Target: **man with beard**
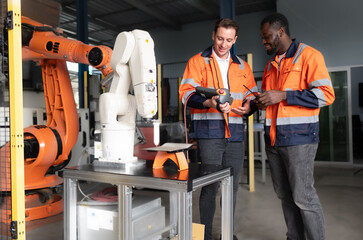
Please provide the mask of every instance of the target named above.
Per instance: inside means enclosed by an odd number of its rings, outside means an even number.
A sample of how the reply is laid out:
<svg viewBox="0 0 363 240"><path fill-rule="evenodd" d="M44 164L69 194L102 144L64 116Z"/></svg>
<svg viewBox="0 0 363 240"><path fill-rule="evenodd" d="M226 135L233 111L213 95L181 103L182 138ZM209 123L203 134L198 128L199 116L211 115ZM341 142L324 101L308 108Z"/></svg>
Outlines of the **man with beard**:
<svg viewBox="0 0 363 240"><path fill-rule="evenodd" d="M315 49L290 37L288 21L284 15L276 13L263 18L260 27L260 33L264 47L269 55L275 54L265 67L262 85L262 92L255 101L260 109L266 109L265 133L266 151L269 162L274 189L281 202L287 228L287 239L326 239L322 208L314 186L313 172L315 155L317 151L319 139L319 108L332 104L335 99L334 90L322 54Z"/></svg>

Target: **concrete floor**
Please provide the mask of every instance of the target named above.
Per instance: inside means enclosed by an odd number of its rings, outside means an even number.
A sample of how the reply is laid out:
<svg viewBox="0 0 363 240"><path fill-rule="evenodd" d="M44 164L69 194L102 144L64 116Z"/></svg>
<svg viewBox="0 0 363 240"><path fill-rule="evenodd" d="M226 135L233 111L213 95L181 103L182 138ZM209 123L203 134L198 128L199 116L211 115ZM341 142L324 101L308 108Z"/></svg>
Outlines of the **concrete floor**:
<svg viewBox="0 0 363 240"><path fill-rule="evenodd" d="M315 170L315 186L318 192L324 211L327 235L327 239L332 240L359 240L363 239L363 170L354 175L358 168L343 167L339 168L316 165ZM280 202L277 198L273 190L269 171L267 170L266 184L261 182L261 169L256 169L256 175L255 192L249 192L249 188L247 184L241 183L238 195L237 206L235 218L235 233L240 240L278 240L285 239L286 229L281 209ZM35 221L27 225L27 240L61 240L63 229L62 214L46 220ZM198 200L199 191L193 192L193 222L199 222ZM214 233L215 239L219 239L220 233L220 210L217 206L217 211L214 223ZM242 176L241 181L246 183L246 176Z"/></svg>

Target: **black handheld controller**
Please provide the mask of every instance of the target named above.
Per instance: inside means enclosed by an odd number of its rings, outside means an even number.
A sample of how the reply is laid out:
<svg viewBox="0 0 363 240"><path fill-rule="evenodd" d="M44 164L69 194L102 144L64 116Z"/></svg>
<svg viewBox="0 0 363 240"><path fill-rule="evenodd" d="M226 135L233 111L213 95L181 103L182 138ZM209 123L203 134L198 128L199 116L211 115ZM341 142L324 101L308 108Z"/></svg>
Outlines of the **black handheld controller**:
<svg viewBox="0 0 363 240"><path fill-rule="evenodd" d="M224 88L215 89L202 87L196 87L196 92L202 96L208 99L212 98L213 96L217 96L218 94L219 98L217 99L217 103L222 104L229 102L230 105L232 105L233 99L228 89Z"/></svg>

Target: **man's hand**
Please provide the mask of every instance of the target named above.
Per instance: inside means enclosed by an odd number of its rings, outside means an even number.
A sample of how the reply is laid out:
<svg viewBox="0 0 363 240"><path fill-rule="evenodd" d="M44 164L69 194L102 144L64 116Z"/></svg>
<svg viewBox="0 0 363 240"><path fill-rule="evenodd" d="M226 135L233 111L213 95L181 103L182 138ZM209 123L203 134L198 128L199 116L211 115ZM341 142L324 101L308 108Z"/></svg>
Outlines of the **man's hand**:
<svg viewBox="0 0 363 240"><path fill-rule="evenodd" d="M265 106L259 102L259 101L255 99L254 101L257 106L260 110L266 110L267 106Z"/></svg>
<svg viewBox="0 0 363 240"><path fill-rule="evenodd" d="M243 106L236 108L232 108L231 111L239 115L243 115L248 114L251 110L250 104L251 100L249 97L246 102Z"/></svg>
<svg viewBox="0 0 363 240"><path fill-rule="evenodd" d="M286 91L272 90L259 94L259 98L255 102L259 109L266 109L267 107L267 106L275 104L280 102L284 100L286 100L287 96L286 95Z"/></svg>
<svg viewBox="0 0 363 240"><path fill-rule="evenodd" d="M218 104L217 99L220 97L218 96L213 96L211 99L207 99L207 100L203 102L203 106L211 108L210 107L214 108L218 110L217 106ZM219 104L220 111L224 113L228 113L230 110L230 104L227 102L223 104Z"/></svg>

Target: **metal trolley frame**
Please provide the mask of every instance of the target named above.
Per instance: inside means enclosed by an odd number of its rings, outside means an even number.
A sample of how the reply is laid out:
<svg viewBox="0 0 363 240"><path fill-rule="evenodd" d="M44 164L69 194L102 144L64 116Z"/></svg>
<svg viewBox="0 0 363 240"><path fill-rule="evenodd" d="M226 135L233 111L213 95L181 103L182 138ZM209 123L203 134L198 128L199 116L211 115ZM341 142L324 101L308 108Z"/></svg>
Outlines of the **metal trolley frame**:
<svg viewBox="0 0 363 240"><path fill-rule="evenodd" d="M97 167L93 165L85 165L76 167L68 168L63 171L64 183L64 239L69 240L77 240L77 181L81 180L86 181L105 183L116 185L118 189L118 194L119 240L132 240L131 224L132 196L132 187L147 188L161 190L165 190L170 192L170 224L162 232L168 231L171 237L178 235L178 239L187 240L192 239L192 192L206 185L220 181L222 202L221 209L221 220L222 240L233 240L233 192L232 185L233 177L230 168L222 166L190 164L188 171L187 180L180 180L177 176L165 174L162 176L155 174L155 169L145 164L140 167L133 169L109 168Z"/></svg>

